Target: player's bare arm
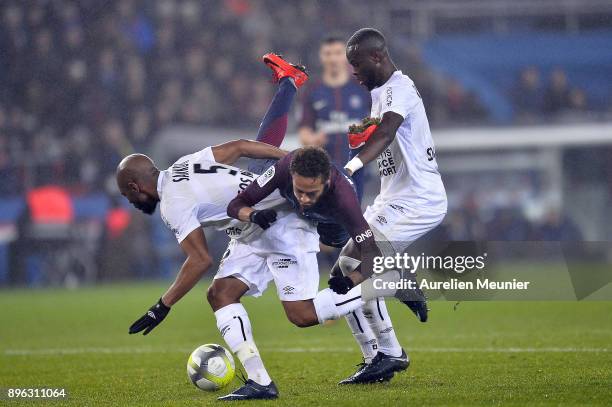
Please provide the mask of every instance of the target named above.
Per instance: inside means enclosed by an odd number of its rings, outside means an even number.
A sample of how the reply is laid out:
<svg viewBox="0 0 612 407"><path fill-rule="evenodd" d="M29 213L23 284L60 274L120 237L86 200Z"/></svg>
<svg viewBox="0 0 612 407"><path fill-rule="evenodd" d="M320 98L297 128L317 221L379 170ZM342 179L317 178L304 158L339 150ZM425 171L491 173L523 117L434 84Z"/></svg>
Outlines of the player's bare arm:
<svg viewBox="0 0 612 407"><path fill-rule="evenodd" d="M352 160L359 159L362 166L376 159L393 141L397 131L404 120L402 116L394 112L386 112L383 116L381 122L366 142L359 154ZM351 161L345 167L349 173L351 175L360 168L350 165Z"/></svg>
<svg viewBox="0 0 612 407"><path fill-rule="evenodd" d="M248 158L263 159L282 159L288 152L262 142L252 141L253 140L238 139L212 147L213 154L217 162L230 165L234 163L240 158L244 157Z"/></svg>
<svg viewBox="0 0 612 407"><path fill-rule="evenodd" d="M197 228L187 235L180 245L188 257L183 264L173 283L170 287L157 303L152 306L145 314L131 325L129 329L130 335L144 331L142 335L146 335L164 320L173 305L192 289L206 272L212 264L204 234L202 228Z"/></svg>
<svg viewBox="0 0 612 407"><path fill-rule="evenodd" d="M173 305L192 289L212 265L212 260L209 253L205 237L202 228L197 228L190 233L180 244L187 257L173 283L162 297L162 301L169 307Z"/></svg>

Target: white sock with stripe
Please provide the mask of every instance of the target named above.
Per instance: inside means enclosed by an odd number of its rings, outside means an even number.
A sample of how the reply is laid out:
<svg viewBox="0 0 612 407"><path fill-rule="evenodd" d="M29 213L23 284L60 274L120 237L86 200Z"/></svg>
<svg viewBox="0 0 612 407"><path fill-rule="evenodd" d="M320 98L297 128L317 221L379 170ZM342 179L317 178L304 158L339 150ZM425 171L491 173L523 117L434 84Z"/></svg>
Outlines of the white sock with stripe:
<svg viewBox="0 0 612 407"><path fill-rule="evenodd" d="M236 355L242 364L249 378L259 384L263 385L267 385L271 382L271 378L265 368L253 339L251 324L245 308L240 303L236 303L225 306L214 313L217 321L217 326L230 350Z"/></svg>
<svg viewBox="0 0 612 407"><path fill-rule="evenodd" d="M377 352L378 346L376 337L364 315L363 308L361 307L346 315L345 318L351 330L354 337L361 349L365 363L369 364Z"/></svg>
<svg viewBox="0 0 612 407"><path fill-rule="evenodd" d="M401 356L402 350L401 346L398 341L389 315L383 298L377 298L372 300L369 300L363 308L364 315L369 324L371 329L376 337L378 344L378 350L388 355L396 357Z"/></svg>

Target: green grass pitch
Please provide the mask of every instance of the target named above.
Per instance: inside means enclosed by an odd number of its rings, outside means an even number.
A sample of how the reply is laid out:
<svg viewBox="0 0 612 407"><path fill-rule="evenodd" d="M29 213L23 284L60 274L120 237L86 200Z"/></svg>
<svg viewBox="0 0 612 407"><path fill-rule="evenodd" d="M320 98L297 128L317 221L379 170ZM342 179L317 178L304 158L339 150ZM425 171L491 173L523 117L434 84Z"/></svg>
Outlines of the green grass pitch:
<svg viewBox="0 0 612 407"><path fill-rule="evenodd" d="M389 300L389 307L399 339L408 352L412 362L409 370L397 375L390 383L339 388L337 381L352 373L361 356L344 321L328 326L301 329L292 326L286 319L272 286L263 298L244 300L252 321L255 338L267 367L280 390L281 399L269 402L242 402L237 404L286 406L357 405L368 406L421 405L612 405L612 302L462 302L454 309L452 302L431 302L430 322L422 324L401 304ZM166 320L146 337L127 334L128 326L158 298L167 285L158 283L101 286L70 291L57 289L0 291L0 387L63 387L69 392L68 400L48 402L56 406L133 405L157 406L220 405L215 399L240 384L237 379L228 387L216 393L201 392L190 383L185 372L186 361L191 350L204 343L224 343L216 328L213 315L204 299L204 291L209 282L204 281L173 309ZM0 399L0 405L41 405L41 401L9 401Z"/></svg>

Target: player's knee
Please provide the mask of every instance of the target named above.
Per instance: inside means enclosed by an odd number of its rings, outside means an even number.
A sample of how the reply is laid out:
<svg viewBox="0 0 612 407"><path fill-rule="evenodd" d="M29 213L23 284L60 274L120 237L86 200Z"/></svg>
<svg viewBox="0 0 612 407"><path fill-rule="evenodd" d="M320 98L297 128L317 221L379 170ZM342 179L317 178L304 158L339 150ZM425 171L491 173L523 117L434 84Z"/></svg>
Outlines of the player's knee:
<svg viewBox="0 0 612 407"><path fill-rule="evenodd" d="M214 284L213 284L208 287L208 288L206 296L207 298L208 303L214 308L217 301L218 290L216 288Z"/></svg>
<svg viewBox="0 0 612 407"><path fill-rule="evenodd" d="M296 326L302 328L308 327L313 325L309 319L304 317L305 316L297 315L290 315L289 318L290 322L294 324Z"/></svg>
<svg viewBox="0 0 612 407"><path fill-rule="evenodd" d="M227 305L239 302L246 289L238 285L242 283L239 283L233 281L217 282L221 280L215 280L209 287L207 291L207 299L213 311L215 311Z"/></svg>
<svg viewBox="0 0 612 407"><path fill-rule="evenodd" d="M221 287L213 284L207 289L207 299L209 303L213 310L216 310L235 301L233 298L229 298L228 292Z"/></svg>

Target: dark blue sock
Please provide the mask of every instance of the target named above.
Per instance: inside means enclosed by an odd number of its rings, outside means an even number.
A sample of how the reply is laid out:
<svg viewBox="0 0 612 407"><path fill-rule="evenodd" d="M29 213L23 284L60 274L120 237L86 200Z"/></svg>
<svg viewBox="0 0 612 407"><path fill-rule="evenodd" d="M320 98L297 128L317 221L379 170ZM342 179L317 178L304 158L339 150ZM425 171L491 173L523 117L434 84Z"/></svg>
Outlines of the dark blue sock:
<svg viewBox="0 0 612 407"><path fill-rule="evenodd" d="M259 128L256 140L262 142L278 147L281 145L286 134L288 117L288 113L297 90L289 78L286 77L281 79L276 92ZM257 159L249 159L248 170L256 174L261 174L269 167L274 164L277 160Z"/></svg>
<svg viewBox="0 0 612 407"><path fill-rule="evenodd" d="M262 142L278 147L282 144L287 130L288 113L297 90L288 77L281 79L277 90L269 107L263 119L258 132L256 140Z"/></svg>

